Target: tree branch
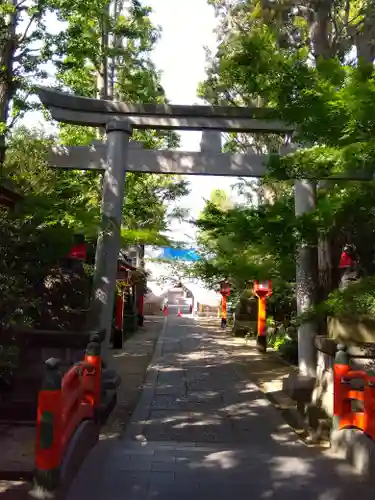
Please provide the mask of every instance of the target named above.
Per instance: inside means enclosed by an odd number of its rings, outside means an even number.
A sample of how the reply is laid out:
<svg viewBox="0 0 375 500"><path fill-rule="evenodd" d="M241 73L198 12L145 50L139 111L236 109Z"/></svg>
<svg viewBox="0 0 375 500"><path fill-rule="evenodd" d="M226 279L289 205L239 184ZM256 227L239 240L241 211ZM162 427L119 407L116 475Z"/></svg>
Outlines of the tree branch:
<svg viewBox="0 0 375 500"><path fill-rule="evenodd" d="M27 34L32 24L36 18L38 14L35 13L35 14L31 16L23 34L19 39L17 43L17 46L21 45L25 40L27 36Z"/></svg>

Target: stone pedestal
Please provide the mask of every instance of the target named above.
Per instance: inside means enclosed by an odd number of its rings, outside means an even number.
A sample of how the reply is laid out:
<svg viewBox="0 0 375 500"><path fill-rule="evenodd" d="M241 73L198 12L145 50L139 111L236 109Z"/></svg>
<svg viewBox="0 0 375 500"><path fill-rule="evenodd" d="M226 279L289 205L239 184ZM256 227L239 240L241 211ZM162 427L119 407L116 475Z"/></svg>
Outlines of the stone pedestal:
<svg viewBox="0 0 375 500"><path fill-rule="evenodd" d="M257 318L258 312L257 299L246 295L241 297L239 303L236 307L233 326L232 331L237 336L244 336L251 333L256 337L257 329Z"/></svg>
<svg viewBox="0 0 375 500"><path fill-rule="evenodd" d="M313 391L314 387L315 380L313 378L297 373L295 373L284 379L283 384L283 389L292 399L301 403L306 404L311 401L311 395Z"/></svg>
<svg viewBox="0 0 375 500"><path fill-rule="evenodd" d="M335 456L344 460L354 467L355 471L361 476L365 478L372 478L375 473L375 443L361 431L356 429L344 429L338 431L336 430L331 433L331 451Z"/></svg>

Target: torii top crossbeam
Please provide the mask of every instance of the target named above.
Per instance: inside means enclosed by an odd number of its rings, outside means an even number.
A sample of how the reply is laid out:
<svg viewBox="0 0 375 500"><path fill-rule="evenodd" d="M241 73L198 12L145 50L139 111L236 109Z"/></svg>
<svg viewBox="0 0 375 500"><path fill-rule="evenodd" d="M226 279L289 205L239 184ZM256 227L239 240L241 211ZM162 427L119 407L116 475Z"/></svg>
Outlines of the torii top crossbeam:
<svg viewBox="0 0 375 500"><path fill-rule="evenodd" d="M272 118L274 110L265 108L247 107L214 106L151 104L130 104L119 102L94 99L56 91L45 87L38 87L37 92L41 101L50 111L55 120L70 124L97 127L104 127L109 121L127 118L134 129L146 129L205 130L209 129L214 130L240 132L260 132L265 133L288 134L293 132L294 126Z"/></svg>
<svg viewBox="0 0 375 500"><path fill-rule="evenodd" d="M130 104L119 102L93 99L56 91L48 88L39 87L37 91L42 102L50 111L54 119L61 122L79 125L105 128L108 123L120 123L126 121L131 128L150 129L200 130L206 133L210 131L222 131L276 133L290 135L293 131L293 126L268 118L274 113L272 109L259 108L149 104ZM188 152L161 150L141 150L132 142L127 157L126 170L135 172L192 175L255 177L264 177L268 172L267 168L268 156L251 153L243 154L221 153L220 149L197 152ZM87 169L104 170L107 164L107 145L96 145L87 147L54 148L50 155L50 164L59 168ZM329 173L323 178L342 180L371 180L372 176L365 171ZM283 155L292 152L294 148L289 146L279 152ZM317 175L313 172L305 177L315 179Z"/></svg>

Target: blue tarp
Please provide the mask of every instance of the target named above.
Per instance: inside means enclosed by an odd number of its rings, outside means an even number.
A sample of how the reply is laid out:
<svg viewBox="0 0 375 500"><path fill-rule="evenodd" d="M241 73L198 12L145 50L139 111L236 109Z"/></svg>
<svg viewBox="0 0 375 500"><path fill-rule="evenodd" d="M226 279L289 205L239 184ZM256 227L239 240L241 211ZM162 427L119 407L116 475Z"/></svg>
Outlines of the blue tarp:
<svg viewBox="0 0 375 500"><path fill-rule="evenodd" d="M159 258L171 260L196 261L201 259L194 249L182 249L166 247L161 250L162 252Z"/></svg>

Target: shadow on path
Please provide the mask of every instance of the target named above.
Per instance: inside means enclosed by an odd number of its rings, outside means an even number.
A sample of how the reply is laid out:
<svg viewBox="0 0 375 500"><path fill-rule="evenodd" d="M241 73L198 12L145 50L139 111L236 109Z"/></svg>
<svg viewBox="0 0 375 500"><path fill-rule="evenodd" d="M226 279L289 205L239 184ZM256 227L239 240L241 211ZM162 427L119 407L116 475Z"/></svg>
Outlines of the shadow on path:
<svg viewBox="0 0 375 500"><path fill-rule="evenodd" d="M367 484L361 482L344 463L323 455L301 443L276 410L253 383L248 380L242 368L246 351L218 329L200 325L191 318L170 318L156 348L145 388L124 439L103 439L88 457L71 489L69 500L118 500L142 500L227 499L233 497L237 500L262 499L346 500L356 495L363 500L373 498L374 490Z"/></svg>

